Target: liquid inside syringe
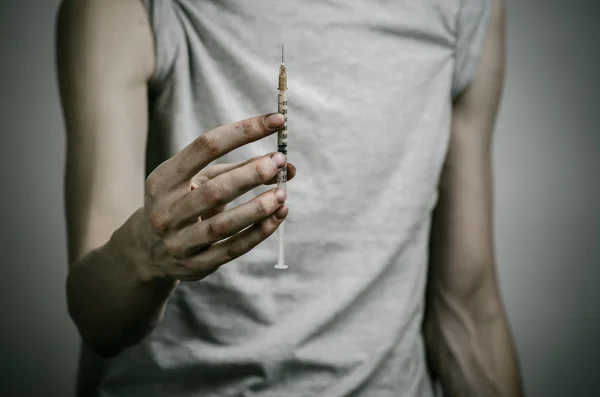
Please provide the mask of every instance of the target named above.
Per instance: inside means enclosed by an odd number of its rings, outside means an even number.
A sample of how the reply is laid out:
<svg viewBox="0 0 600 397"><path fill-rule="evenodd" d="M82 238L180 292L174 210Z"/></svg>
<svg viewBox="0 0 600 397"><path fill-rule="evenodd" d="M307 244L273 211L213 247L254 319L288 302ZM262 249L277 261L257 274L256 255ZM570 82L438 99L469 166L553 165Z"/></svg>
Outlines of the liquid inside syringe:
<svg viewBox="0 0 600 397"><path fill-rule="evenodd" d="M279 70L278 99L278 113L281 113L284 117L284 123L282 127L278 132L278 141L277 146L279 152L285 155L287 160L287 119L287 79L286 68L284 62L284 48L282 44L282 62ZM278 262L274 267L278 269L287 269L288 267L285 263L284 241L285 229L285 221L283 221L278 228L279 244ZM277 176L277 187L287 192L287 166L284 166Z"/></svg>

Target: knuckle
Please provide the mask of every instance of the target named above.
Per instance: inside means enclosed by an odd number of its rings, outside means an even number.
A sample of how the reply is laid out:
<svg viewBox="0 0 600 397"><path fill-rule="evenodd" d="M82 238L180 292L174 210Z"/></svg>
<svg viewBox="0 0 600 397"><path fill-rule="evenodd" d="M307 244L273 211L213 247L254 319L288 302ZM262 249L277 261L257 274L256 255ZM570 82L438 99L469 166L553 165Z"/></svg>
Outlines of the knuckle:
<svg viewBox="0 0 600 397"><path fill-rule="evenodd" d="M158 193L159 182L156 174L152 172L147 178L145 182L145 195L149 197L156 197Z"/></svg>
<svg viewBox="0 0 600 397"><path fill-rule="evenodd" d="M257 228L257 232L259 235L261 239L265 239L271 235L275 230L276 227L270 222L266 221L264 221L259 224Z"/></svg>
<svg viewBox="0 0 600 397"><path fill-rule="evenodd" d="M258 200L258 209L261 215L265 216L269 215L272 211L272 202L269 197L265 195Z"/></svg>
<svg viewBox="0 0 600 397"><path fill-rule="evenodd" d="M249 138L254 138L256 135L256 130L255 123L251 120L244 120L242 123L242 130L244 134L245 135Z"/></svg>
<svg viewBox="0 0 600 397"><path fill-rule="evenodd" d="M195 151L208 153L209 155L213 155L219 153L219 145L217 140L213 132L207 131L197 138L193 145L195 150Z"/></svg>
<svg viewBox="0 0 600 397"><path fill-rule="evenodd" d="M208 236L212 239L219 240L227 236L229 231L231 228L231 221L220 220L218 221L210 221L207 228L207 232Z"/></svg>
<svg viewBox="0 0 600 397"><path fill-rule="evenodd" d="M169 224L168 217L161 211L154 210L149 213L149 218L152 229L159 234L163 234L167 231Z"/></svg>
<svg viewBox="0 0 600 397"><path fill-rule="evenodd" d="M179 239L173 238L169 238L164 240L163 239L163 244L168 253L172 255L172 256L176 256L182 252L183 251L183 247L182 243Z"/></svg>
<svg viewBox="0 0 600 397"><path fill-rule="evenodd" d="M178 264L185 274L188 274L196 269L198 265L196 262L198 261L191 257L187 257L178 260Z"/></svg>
<svg viewBox="0 0 600 397"><path fill-rule="evenodd" d="M203 188L203 193L204 197L207 202L216 204L220 203L224 200L225 196L225 192L222 186L218 183L213 180L209 180L203 184L204 190Z"/></svg>
<svg viewBox="0 0 600 397"><path fill-rule="evenodd" d="M264 184L265 183L271 179L273 175L269 172L267 167L262 163L261 162L257 162L255 166L255 171L257 178L260 182Z"/></svg>

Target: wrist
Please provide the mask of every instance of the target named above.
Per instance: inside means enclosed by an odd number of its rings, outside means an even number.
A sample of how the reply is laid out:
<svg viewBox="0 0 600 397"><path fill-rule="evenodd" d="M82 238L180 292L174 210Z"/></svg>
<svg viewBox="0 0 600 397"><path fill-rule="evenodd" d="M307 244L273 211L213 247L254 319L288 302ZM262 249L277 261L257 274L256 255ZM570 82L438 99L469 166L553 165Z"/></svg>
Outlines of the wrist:
<svg viewBox="0 0 600 397"><path fill-rule="evenodd" d="M128 267L135 274L135 278L144 284L155 284L166 285L173 284L173 287L179 282L175 279L168 276L157 266L153 262L148 250L147 240L144 236L144 224L145 216L143 207L141 207L128 218L126 222L112 234L110 239L104 247L103 254L120 263Z"/></svg>

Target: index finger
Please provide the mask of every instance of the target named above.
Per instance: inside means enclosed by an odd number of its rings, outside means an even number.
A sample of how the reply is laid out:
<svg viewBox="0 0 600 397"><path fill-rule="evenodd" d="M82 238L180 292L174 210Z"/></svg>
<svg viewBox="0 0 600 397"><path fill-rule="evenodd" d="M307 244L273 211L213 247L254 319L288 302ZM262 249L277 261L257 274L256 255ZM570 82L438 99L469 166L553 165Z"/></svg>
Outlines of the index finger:
<svg viewBox="0 0 600 397"><path fill-rule="evenodd" d="M254 117L207 131L171 158L161 165L162 172L168 176L164 182L171 187L193 178L199 171L218 158L244 145L261 139L277 131L282 125L284 121L284 115L277 113Z"/></svg>

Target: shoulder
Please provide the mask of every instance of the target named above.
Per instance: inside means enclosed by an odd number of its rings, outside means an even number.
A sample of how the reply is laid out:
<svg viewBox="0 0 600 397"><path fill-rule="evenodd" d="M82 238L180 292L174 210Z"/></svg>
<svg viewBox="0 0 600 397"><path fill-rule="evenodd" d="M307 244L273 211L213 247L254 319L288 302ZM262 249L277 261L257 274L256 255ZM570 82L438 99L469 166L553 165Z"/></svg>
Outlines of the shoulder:
<svg viewBox="0 0 600 397"><path fill-rule="evenodd" d="M67 60L78 59L80 66L85 66L106 75L134 75L139 78L147 80L152 73L154 67L153 36L146 10L142 0L63 0L60 5L57 17L57 25L56 36L59 64L66 58Z"/></svg>

